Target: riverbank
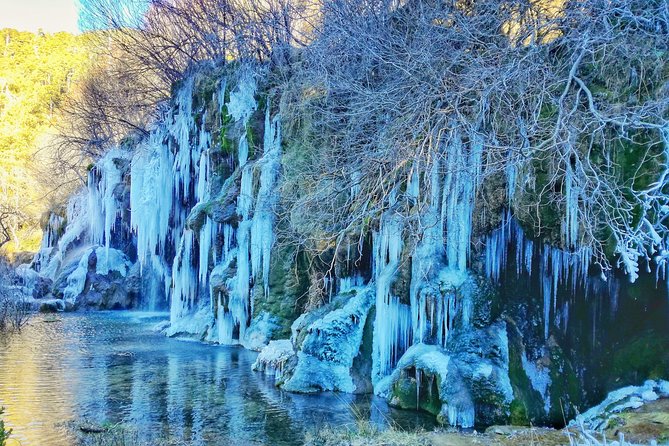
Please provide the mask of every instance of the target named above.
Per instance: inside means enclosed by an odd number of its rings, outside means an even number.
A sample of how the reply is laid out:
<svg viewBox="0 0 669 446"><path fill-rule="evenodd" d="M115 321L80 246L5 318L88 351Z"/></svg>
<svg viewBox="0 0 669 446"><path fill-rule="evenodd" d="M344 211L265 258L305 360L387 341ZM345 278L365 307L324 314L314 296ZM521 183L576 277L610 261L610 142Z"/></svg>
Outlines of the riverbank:
<svg viewBox="0 0 669 446"><path fill-rule="evenodd" d="M621 413L600 432L589 431L576 427L558 429L516 426L491 426L482 433L447 430L424 431L410 432L395 428L381 430L366 421L359 422L354 426L323 429L307 437L305 446L564 446L601 446L669 445L669 399L661 399L647 404L639 408Z"/></svg>
<svg viewBox="0 0 669 446"><path fill-rule="evenodd" d="M308 434L303 442L304 446L595 446L606 445L613 446L664 445L669 444L669 403L663 401L650 405L640 412L626 414L624 418L628 424L624 426L612 425L602 433L586 432L577 428L556 429L536 427L508 426L490 426L484 433L442 430L428 431L408 431L393 427L382 429L368 421L362 421L349 425L323 428L316 432ZM141 442L137 434L118 426L102 431L82 424L78 429L79 446L148 446L148 443ZM164 438L160 443L152 443L152 446L186 446L190 444ZM264 443L251 442L242 444L252 444L259 445Z"/></svg>

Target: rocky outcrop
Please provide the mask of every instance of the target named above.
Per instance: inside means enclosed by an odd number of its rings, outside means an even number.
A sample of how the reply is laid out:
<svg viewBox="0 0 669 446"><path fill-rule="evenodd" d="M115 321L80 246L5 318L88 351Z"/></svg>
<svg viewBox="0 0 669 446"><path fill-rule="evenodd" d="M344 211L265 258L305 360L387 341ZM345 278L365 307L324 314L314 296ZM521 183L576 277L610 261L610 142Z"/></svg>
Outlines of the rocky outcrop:
<svg viewBox="0 0 669 446"><path fill-rule="evenodd" d="M124 253L112 248L97 247L85 250L76 266L64 269L67 273L66 279L57 281L53 290L55 295L62 296L65 306L75 309L127 309L135 306L140 286L137 276L137 268L133 266Z"/></svg>
<svg viewBox="0 0 669 446"><path fill-rule="evenodd" d="M441 422L454 426L473 427L475 422L486 425L507 421L510 414L510 405L514 397L508 373L509 361L508 344L505 323L496 323L485 329L472 329L454 335L454 340L449 345L448 350L435 345L418 344L413 346L402 356L393 374L377 385L377 393L388 396L390 404L407 409L422 409L437 415Z"/></svg>
<svg viewBox="0 0 669 446"><path fill-rule="evenodd" d="M608 428L620 418L624 413L640 409L649 403L662 399L669 399L669 381L660 380L656 381L652 380L648 380L642 386L630 386L618 389L608 394L604 401L579 415L569 423L570 426L575 427L583 426L590 430L599 431Z"/></svg>
<svg viewBox="0 0 669 446"><path fill-rule="evenodd" d="M356 288L335 298L334 303L312 314L308 313L299 317L293 325L293 335L291 340L297 353L292 365L285 373L280 386L286 390L297 392L337 391L354 392L359 388L354 382L352 370L355 358L360 354L366 322L373 304L373 288Z"/></svg>

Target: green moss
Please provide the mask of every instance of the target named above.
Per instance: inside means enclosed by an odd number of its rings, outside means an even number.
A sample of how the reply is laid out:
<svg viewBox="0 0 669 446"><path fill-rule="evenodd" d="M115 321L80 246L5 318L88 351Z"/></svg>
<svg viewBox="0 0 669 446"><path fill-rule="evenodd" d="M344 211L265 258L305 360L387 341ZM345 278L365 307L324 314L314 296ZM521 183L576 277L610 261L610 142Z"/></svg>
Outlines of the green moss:
<svg viewBox="0 0 669 446"><path fill-rule="evenodd" d="M646 189L656 181L665 161L663 155L664 151L663 142L657 133L645 131L638 131L629 135L627 139L619 138L614 141L616 168L616 175L622 183L631 190L638 191Z"/></svg>
<svg viewBox="0 0 669 446"><path fill-rule="evenodd" d="M625 345L621 346L614 351L612 363L611 378L614 382L633 383L641 382L647 379L665 379L669 378L669 340L662 337L651 331L642 334Z"/></svg>
<svg viewBox="0 0 669 446"><path fill-rule="evenodd" d="M274 250L271 258L269 284L269 293L265 296L261 279L256 282L255 302L254 309L255 316L262 312L268 312L278 318L281 328L275 335L277 339L289 337L291 333L290 327L293 321L299 316L301 308L298 304L300 297L306 294L309 286L307 271L307 258L302 254L297 252L292 248L280 248Z"/></svg>
<svg viewBox="0 0 669 446"><path fill-rule="evenodd" d="M222 122L219 132L218 142L221 150L225 155L234 155L236 152L236 147L233 140L228 137L228 128L232 121L232 118L229 114L226 105L223 105L221 110Z"/></svg>
<svg viewBox="0 0 669 446"><path fill-rule="evenodd" d="M393 405L406 409L419 409L435 415L439 415L442 405L439 396L439 377L435 377L422 372L420 386L419 390L416 378L416 370L412 368L401 372L402 376L393 384L391 401Z"/></svg>
<svg viewBox="0 0 669 446"><path fill-rule="evenodd" d="M507 331L509 339L509 376L514 395L514 399L511 404L510 411L510 422L515 425L521 425L540 424L545 420L546 416L543 408L544 404L542 396L533 387L523 367L521 357L524 353L524 347L522 343L522 337L516 325L513 321L507 320Z"/></svg>
<svg viewBox="0 0 669 446"><path fill-rule="evenodd" d="M530 420L527 409L526 405L521 401L515 398L510 405L510 422L512 425L523 426L530 426Z"/></svg>

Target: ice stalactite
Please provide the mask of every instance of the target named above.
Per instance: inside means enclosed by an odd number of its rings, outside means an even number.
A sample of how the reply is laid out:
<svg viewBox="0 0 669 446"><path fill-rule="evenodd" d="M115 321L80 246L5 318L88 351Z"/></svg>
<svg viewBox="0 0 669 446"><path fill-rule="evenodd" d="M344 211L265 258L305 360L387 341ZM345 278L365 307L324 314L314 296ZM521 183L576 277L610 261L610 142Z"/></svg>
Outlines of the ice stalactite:
<svg viewBox="0 0 669 446"><path fill-rule="evenodd" d="M180 245L175 257L172 269L172 292L170 309L171 321L173 324L178 319L187 314L189 306L193 301L197 292L197 277L193 270L192 262L192 258L194 239L194 233L190 230L185 230L182 235Z"/></svg>
<svg viewBox="0 0 669 446"><path fill-rule="evenodd" d="M254 97L257 88L257 84L250 73L246 72L242 76L236 89L230 93L230 98L227 104L227 110L232 119L240 123L245 130L241 135L238 142L238 159L240 167L244 167L248 160L249 150L247 128L250 117L257 108L257 104ZM227 86L223 84L223 92Z"/></svg>
<svg viewBox="0 0 669 446"><path fill-rule="evenodd" d="M356 287L360 287L364 285L364 278L358 274L347 277L340 278L339 281L338 293L344 293L348 292L352 290Z"/></svg>
<svg viewBox="0 0 669 446"><path fill-rule="evenodd" d="M199 234L199 262L198 260L199 269L198 278L200 283L204 285L208 282L209 274L209 264L216 264L216 255L214 243L218 233L218 224L213 221L210 217L207 217L205 223L202 227Z"/></svg>
<svg viewBox="0 0 669 446"><path fill-rule="evenodd" d="M241 171L240 190L237 199L237 207L238 223L236 231L229 225L223 226L223 237L224 241L220 258L221 265L229 263L234 259L236 266L236 275L227 279L228 296L211 296L218 299L217 322L218 342L222 344L231 344L243 341L253 313L253 297L252 282L262 277L265 294L269 291L269 280L271 252L274 241L274 206L277 198L276 185L281 163L281 144L280 115L271 117L269 103L267 104L263 145L263 156L255 162L248 162L248 124L250 117L257 107L254 97L256 85L251 79L242 77L239 85L230 95L230 102L226 105L230 116L244 129L240 138L238 150L238 161ZM257 193L254 187L258 180ZM236 248L232 247L236 240Z"/></svg>
<svg viewBox="0 0 669 446"><path fill-rule="evenodd" d="M83 189L76 193L69 199L66 211L66 219L67 223L62 234L58 239L52 238L46 243L43 241L42 246L35 259L34 265L41 276L54 280L64 260L65 253L78 242L88 243L86 236L89 225L89 209L88 189ZM58 219L62 218L55 216Z"/></svg>
<svg viewBox="0 0 669 446"><path fill-rule="evenodd" d="M445 166L446 173L443 185L443 193L441 213L442 225L446 231L446 250L448 266L464 271L467 267L470 250L472 223L472 218L475 202L476 192L480 181L481 171L481 159L483 151L483 142L478 135L472 134L468 145L463 144L462 138L458 131L454 129L447 151Z"/></svg>
<svg viewBox="0 0 669 446"><path fill-rule="evenodd" d="M440 213L441 195L440 163L437 158L431 167L430 180L431 191L429 207L421 218L420 224L422 228L422 237L417 245L412 258L412 270L410 288L410 297L414 343L424 341L427 330L428 316L426 309L428 297L426 288L434 277L438 269L444 265L442 259L445 255L443 229ZM417 189L411 194L417 196ZM442 301L437 296L433 298ZM418 174L412 176L418 178Z"/></svg>
<svg viewBox="0 0 669 446"><path fill-rule="evenodd" d="M193 265L193 252L195 244L195 234L185 227L185 220L190 206L200 199L208 197L210 135L204 130L195 135L196 128L193 117L193 77L187 77L176 95L175 104L140 145L132 160L130 200L131 208L131 227L137 236L137 251L143 274L146 267L163 282L166 296L170 296L171 319L173 323L186 314L193 303L198 290L198 272ZM205 236L205 246L207 237L211 240L211 225L205 225L209 231ZM172 262L168 253L176 253Z"/></svg>
<svg viewBox="0 0 669 446"><path fill-rule="evenodd" d="M592 255L591 250L585 246L573 251L566 251L547 244L539 244L526 237L525 232L507 210L503 217L501 226L490 234L486 239L485 269L486 275L495 282L500 281L502 271L507 271L511 250L515 255L515 275L527 274L531 276L538 273L541 289L541 295L543 302L544 336L548 339L551 317L551 313L556 313L559 286L566 286L573 296L578 288L587 286L588 272L591 263Z"/></svg>
<svg viewBox="0 0 669 446"><path fill-rule="evenodd" d="M399 267L400 258L403 246L402 237L403 221L401 216L390 213L386 213L381 220L379 231L373 234L373 274L376 287L376 316L374 324L373 349L373 362L372 379L374 383L390 373L403 352L411 345L411 310L409 306L400 302L399 298L391 294L391 285Z"/></svg>
<svg viewBox="0 0 669 446"><path fill-rule="evenodd" d="M88 202L89 234L91 243L97 245L104 245L108 250L111 242L111 234L116 221L118 210L118 201L114 193L116 188L121 182L121 172L116 163L127 158L127 154L118 149L113 149L100 159L89 173L88 180Z"/></svg>
<svg viewBox="0 0 669 446"><path fill-rule="evenodd" d="M565 178L565 200L566 204L565 213L565 218L562 225L562 233L567 247L577 247L579 244L579 211L578 202L581 194L574 181L574 173L570 163L567 163Z"/></svg>
<svg viewBox="0 0 669 446"><path fill-rule="evenodd" d="M131 166L131 186L130 190L131 226L137 237L137 249L138 257L142 265L149 263L156 264L164 255L170 229L170 220L174 199L173 169L174 157L166 143L167 131L160 125L152 131L147 139L140 145L133 158Z"/></svg>
<svg viewBox="0 0 669 446"><path fill-rule="evenodd" d="M260 185L257 196L251 229L251 263L253 276L257 278L262 274L265 293L269 293L269 275L271 250L274 240L273 230L274 222L274 205L277 199L276 190L276 183L280 168L281 148L280 116L278 115L271 119L269 103L268 102L265 120L264 149L264 155L258 162L260 166Z"/></svg>
<svg viewBox="0 0 669 446"><path fill-rule="evenodd" d="M456 289L464 283L469 262L472 222L476 194L480 183L483 142L474 132L464 142L459 130L455 129L451 134L442 156L434 158L426 169L417 161L407 176L407 197L415 202L421 193L421 183L430 185L428 206L421 216L419 224L420 239L411 256L411 280L409 292L410 305L403 304L389 290L399 265L399 258L402 248L402 219L387 213L382 217L379 232L373 236L373 275L377 289L377 310L374 341L374 362L373 378L377 381L390 373L401 355L413 344L436 341L442 347L446 345L449 330L454 326L456 315L463 315L463 322L468 321L471 303L466 296L458 296Z"/></svg>
<svg viewBox="0 0 669 446"><path fill-rule="evenodd" d="M183 199L190 197L191 180L193 173L192 166L199 160L200 156L199 147L191 145L191 133L194 129L195 123L193 119L193 98L194 76L188 76L184 81L176 96L176 106L177 112L174 116L174 109L170 109L168 130L173 139L177 144L174 166L175 193Z"/></svg>
<svg viewBox="0 0 669 446"><path fill-rule="evenodd" d="M63 228L65 221L63 217L55 213L51 213L42 237L40 248L33 261L32 267L38 272L46 273L48 265L54 250L57 249L57 245L60 237L60 233Z"/></svg>

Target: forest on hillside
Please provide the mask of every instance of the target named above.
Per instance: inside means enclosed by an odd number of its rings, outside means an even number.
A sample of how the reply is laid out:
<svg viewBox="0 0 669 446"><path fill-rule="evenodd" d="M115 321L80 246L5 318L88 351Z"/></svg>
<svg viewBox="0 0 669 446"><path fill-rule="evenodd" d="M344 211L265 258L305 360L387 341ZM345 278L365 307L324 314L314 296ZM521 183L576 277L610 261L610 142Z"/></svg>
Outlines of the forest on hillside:
<svg viewBox="0 0 669 446"><path fill-rule="evenodd" d="M41 238L41 216L48 208L48 203L63 199L55 192L61 180L66 184L65 178L58 178L58 171L54 171L53 147L56 130L63 115L62 109L67 97L75 91L75 86L94 62L86 37L64 33L40 34L3 29L0 34L0 245L8 252L35 251L39 246Z"/></svg>

